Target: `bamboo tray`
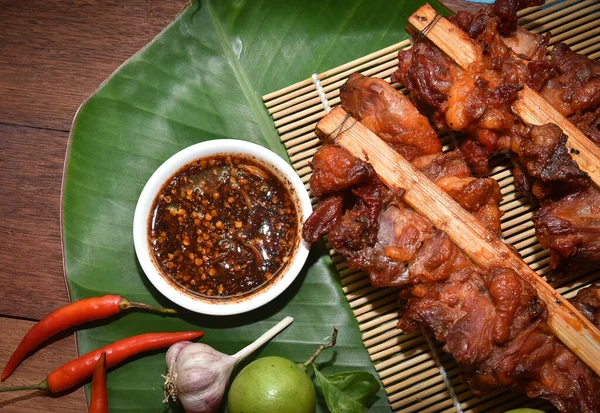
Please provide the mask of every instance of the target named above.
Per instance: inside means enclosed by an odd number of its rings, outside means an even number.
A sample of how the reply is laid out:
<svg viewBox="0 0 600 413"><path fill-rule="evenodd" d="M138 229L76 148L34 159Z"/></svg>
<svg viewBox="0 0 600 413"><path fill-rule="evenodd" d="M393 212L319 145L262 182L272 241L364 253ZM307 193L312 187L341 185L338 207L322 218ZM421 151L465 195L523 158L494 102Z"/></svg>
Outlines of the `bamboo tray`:
<svg viewBox="0 0 600 413"><path fill-rule="evenodd" d="M522 395L506 392L477 397L461 381L459 367L450 356L442 351L441 346L426 335L414 333L407 335L396 329L398 319L397 290L392 288L378 288L371 286L367 275L361 272L352 271L335 251L330 249L332 259L340 275L344 292L358 322L363 341L385 388L392 410L399 412L499 412L518 407L540 408L549 412L553 408L543 401L530 399ZM307 187L312 172L309 163L321 143L314 133L316 123L326 114L325 108L339 105L339 88L351 74L356 72L390 81L390 75L396 70L398 50L409 47L409 40L399 43L264 96L263 99L293 165ZM519 24L524 28L536 33L551 31L550 49L556 42L564 42L574 50L593 59L600 58L600 3L596 0L548 0L545 6L526 9L519 13ZM499 182L503 196L500 208L504 213L502 220L502 235L505 241L517 248L527 264L541 275L548 273L549 252L542 249L535 237L531 218L535 208L523 194L515 192L514 181L508 162L497 160L492 165L492 177ZM583 270L553 285L565 298L573 297L580 288L600 279L600 271ZM452 136L443 134L444 151L451 149ZM402 90L401 85L393 84L397 89Z"/></svg>

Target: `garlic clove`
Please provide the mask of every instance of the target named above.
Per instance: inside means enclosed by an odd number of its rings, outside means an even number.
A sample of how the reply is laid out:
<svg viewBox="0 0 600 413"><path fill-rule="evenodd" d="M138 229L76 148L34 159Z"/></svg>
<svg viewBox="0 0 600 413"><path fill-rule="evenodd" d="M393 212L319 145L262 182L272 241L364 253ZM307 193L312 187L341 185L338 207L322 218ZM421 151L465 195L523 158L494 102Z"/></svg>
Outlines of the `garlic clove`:
<svg viewBox="0 0 600 413"><path fill-rule="evenodd" d="M181 350L186 347L194 343L190 341L181 341L171 346L168 350L166 356L166 362L168 367L170 368L176 360Z"/></svg>
<svg viewBox="0 0 600 413"><path fill-rule="evenodd" d="M210 412L217 411L227 387L231 370L217 372L207 367L196 366L187 369L178 376L177 387L178 398L185 409L188 413ZM224 367L228 369L229 365Z"/></svg>
<svg viewBox="0 0 600 413"><path fill-rule="evenodd" d="M216 411L220 404L226 389L235 361L233 357L226 355L205 344L199 343L174 348L172 353L167 355L167 360L171 359L172 363L169 375L174 381L174 388L170 390L170 396L179 400L188 413L200 413Z"/></svg>

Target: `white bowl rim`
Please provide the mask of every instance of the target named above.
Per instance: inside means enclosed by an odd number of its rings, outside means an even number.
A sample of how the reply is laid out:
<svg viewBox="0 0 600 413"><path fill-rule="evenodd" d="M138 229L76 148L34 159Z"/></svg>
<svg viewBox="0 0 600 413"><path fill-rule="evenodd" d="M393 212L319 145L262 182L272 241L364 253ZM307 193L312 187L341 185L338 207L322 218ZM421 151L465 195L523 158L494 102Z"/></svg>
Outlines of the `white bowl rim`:
<svg viewBox="0 0 600 413"><path fill-rule="evenodd" d="M186 147L170 157L153 173L142 190L135 209L133 223L133 239L137 258L146 276L159 292L178 305L191 311L203 314L224 316L245 313L267 304L286 290L297 277L303 267L309 252L309 244L301 238L291 260L274 282L266 288L262 287L241 300L232 301L214 299L210 300L188 293L181 287L176 287L173 281L167 281L165 277L155 265L148 241L148 220L155 197L167 180L185 165L200 158L212 155L230 153L248 155L265 162L282 174L291 185L291 189L298 201L300 223L305 221L312 212L312 207L309 196L301 179L288 162L270 150L254 143L235 139L217 139L199 143Z"/></svg>

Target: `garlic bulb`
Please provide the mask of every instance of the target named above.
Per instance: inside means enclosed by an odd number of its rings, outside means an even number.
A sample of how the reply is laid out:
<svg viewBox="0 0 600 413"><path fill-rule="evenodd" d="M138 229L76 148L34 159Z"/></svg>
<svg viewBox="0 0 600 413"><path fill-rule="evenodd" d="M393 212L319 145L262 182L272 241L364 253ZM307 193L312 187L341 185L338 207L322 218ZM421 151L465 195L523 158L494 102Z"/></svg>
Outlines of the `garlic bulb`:
<svg viewBox="0 0 600 413"><path fill-rule="evenodd" d="M166 356L166 360L169 371L165 378L165 402L171 399L180 401L187 413L208 413L216 411L220 404L228 384L232 372L235 365L275 336L291 323L294 319L288 316L252 343L232 356L222 353L205 344L186 341L177 343L170 347Z"/></svg>

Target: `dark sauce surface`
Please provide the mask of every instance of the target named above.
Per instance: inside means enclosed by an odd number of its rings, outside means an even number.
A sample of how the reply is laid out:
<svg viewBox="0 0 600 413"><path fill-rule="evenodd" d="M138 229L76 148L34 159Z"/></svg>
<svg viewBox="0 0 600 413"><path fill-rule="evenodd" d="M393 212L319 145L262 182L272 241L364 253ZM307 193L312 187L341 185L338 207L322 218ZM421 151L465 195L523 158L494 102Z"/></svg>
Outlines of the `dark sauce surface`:
<svg viewBox="0 0 600 413"><path fill-rule="evenodd" d="M196 294L206 297L219 298L237 296L253 291L275 278L288 260L294 246L298 228L297 211L291 195L285 185L267 168L249 157L227 154L203 158L188 164L178 171L162 188L153 205L149 225L149 237L151 248L156 262L163 272L179 285Z"/></svg>

